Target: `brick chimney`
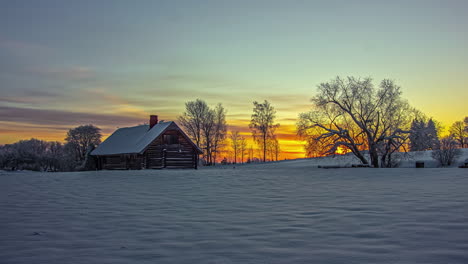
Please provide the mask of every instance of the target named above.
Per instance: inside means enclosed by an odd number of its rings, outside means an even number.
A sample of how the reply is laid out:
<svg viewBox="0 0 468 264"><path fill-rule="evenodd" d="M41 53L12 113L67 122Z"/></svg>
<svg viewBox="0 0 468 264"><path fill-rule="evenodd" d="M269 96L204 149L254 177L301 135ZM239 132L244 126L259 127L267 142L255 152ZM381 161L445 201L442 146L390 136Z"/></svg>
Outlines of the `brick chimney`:
<svg viewBox="0 0 468 264"><path fill-rule="evenodd" d="M158 123L158 116L156 115L150 115L150 118L149 129L154 128L152 127Z"/></svg>

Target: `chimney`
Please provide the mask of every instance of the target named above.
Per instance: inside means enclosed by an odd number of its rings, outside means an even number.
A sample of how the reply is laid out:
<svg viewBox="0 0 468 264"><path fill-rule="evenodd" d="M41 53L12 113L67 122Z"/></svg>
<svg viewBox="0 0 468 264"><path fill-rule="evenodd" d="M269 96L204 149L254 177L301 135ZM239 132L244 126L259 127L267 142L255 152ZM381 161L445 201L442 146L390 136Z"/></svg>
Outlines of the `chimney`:
<svg viewBox="0 0 468 264"><path fill-rule="evenodd" d="M158 123L158 116L156 115L150 115L150 124L149 122L150 126L149 129L154 128L152 127Z"/></svg>

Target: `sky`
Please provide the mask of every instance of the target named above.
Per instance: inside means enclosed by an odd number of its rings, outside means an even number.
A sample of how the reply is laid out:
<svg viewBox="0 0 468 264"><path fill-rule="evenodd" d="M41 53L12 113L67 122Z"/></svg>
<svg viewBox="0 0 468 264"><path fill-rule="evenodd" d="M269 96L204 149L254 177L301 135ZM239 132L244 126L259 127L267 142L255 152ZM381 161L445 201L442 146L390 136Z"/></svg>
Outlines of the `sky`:
<svg viewBox="0 0 468 264"><path fill-rule="evenodd" d="M317 85L339 76L372 77L376 84L387 77L402 87L403 95L412 105L447 127L468 115L468 1L231 1L85 1L31 1L0 1L0 144L11 143L21 139L34 138L63 141L69 128L90 123L102 128L105 137L119 127L131 126L148 122L149 114L157 114L160 120L174 120L184 112L184 103L199 98L213 106L221 102L228 111L227 120L231 130L239 130L246 136L251 135L248 126L254 101L268 100L277 109L277 121L282 125L278 130L283 158L304 157L303 142L296 137L295 125L299 113L309 111Z"/></svg>

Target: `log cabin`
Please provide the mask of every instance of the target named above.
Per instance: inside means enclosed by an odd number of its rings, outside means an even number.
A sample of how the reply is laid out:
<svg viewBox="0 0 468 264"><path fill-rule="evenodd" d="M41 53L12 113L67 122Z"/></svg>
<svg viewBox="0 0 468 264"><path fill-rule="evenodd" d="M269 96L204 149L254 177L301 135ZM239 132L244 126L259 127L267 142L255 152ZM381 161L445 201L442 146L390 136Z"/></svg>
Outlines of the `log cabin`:
<svg viewBox="0 0 468 264"><path fill-rule="evenodd" d="M149 125L142 125L118 129L95 149L90 153L97 158L97 169L151 169L174 168L190 168L197 169L199 157L203 152L186 134L175 122L158 122L158 115L151 115Z"/></svg>

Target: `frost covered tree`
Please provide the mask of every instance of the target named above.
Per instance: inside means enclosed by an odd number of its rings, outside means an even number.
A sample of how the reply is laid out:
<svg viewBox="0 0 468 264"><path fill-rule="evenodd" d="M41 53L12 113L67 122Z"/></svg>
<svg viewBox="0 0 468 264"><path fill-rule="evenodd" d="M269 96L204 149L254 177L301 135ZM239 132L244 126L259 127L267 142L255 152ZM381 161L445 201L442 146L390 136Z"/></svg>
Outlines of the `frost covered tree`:
<svg viewBox="0 0 468 264"><path fill-rule="evenodd" d="M412 122L411 126L410 143L410 150L413 151L421 151L426 149L426 140L425 135L426 125L424 121L422 120L416 119Z"/></svg>
<svg viewBox="0 0 468 264"><path fill-rule="evenodd" d="M263 153L263 161L266 162L267 152L267 146L268 140L274 137L275 130L281 125L276 123L275 125L276 111L272 105L266 100L262 103L255 101L253 102L254 106L249 127L252 131L253 138L262 149Z"/></svg>
<svg viewBox="0 0 468 264"><path fill-rule="evenodd" d="M80 162L84 161L87 153L88 148L91 146L96 146L100 144L102 135L101 134L101 129L95 126L90 124L91 125L83 125L69 130L65 139L67 143L69 149L73 150L75 154L76 161Z"/></svg>
<svg viewBox="0 0 468 264"><path fill-rule="evenodd" d="M338 77L332 81L318 85L318 93L312 100L314 107L312 111L300 114L297 126L299 135L306 139L312 135L314 140L321 143L325 148L322 154L334 154L339 147L350 151L364 164L369 164L375 167L379 167L379 155L388 158L394 152L401 147L409 132L411 107L401 96L400 87L390 80L384 79L377 88L373 85L371 77L362 79L351 77L344 79ZM364 154L364 150L368 151L370 161Z"/></svg>
<svg viewBox="0 0 468 264"><path fill-rule="evenodd" d="M63 145L59 142L49 142L32 138L29 140L21 140L15 143L5 145L0 147L0 168L10 170L23 170L46 171L64 171L71 170L68 164L73 164L73 162L70 163L69 158L65 153Z"/></svg>
<svg viewBox="0 0 468 264"><path fill-rule="evenodd" d="M420 151L431 150L437 147L438 143L438 134L436 124L433 119L430 119L426 122L424 117L421 117L412 121L411 126L411 133L409 137L410 141L410 151Z"/></svg>
<svg viewBox="0 0 468 264"><path fill-rule="evenodd" d="M461 154L461 150L457 148L457 143L452 137L448 136L441 139L439 143L432 153L432 158L438 161L439 165L444 167L452 165Z"/></svg>
<svg viewBox="0 0 468 264"><path fill-rule="evenodd" d="M436 128L436 124L434 120L432 118L428 120L427 126L427 130L426 134L427 138L428 149L432 149L437 148L438 144L439 144L438 129Z"/></svg>
<svg viewBox="0 0 468 264"><path fill-rule="evenodd" d="M468 135L468 130L465 126L464 122L460 121L455 121L449 129L449 132L453 139L457 141L460 147L463 148L467 145Z"/></svg>

